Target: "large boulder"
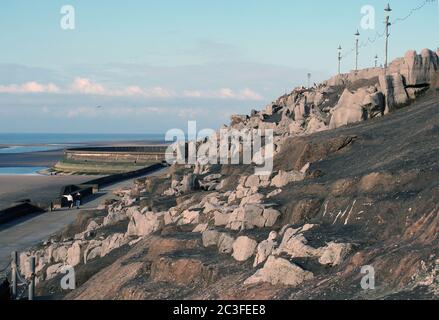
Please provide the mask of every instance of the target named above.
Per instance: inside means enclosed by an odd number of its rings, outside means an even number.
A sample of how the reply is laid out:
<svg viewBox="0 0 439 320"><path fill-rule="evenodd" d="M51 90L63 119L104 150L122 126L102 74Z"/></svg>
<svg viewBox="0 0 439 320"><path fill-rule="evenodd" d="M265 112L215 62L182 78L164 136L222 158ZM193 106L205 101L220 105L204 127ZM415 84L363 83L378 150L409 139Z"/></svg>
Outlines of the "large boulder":
<svg viewBox="0 0 439 320"><path fill-rule="evenodd" d="M182 181L181 184L181 190L183 193L187 193L191 191L196 190L200 187L198 179L195 174L189 174L184 176Z"/></svg>
<svg viewBox="0 0 439 320"><path fill-rule="evenodd" d="M60 263L56 264L55 264L48 267L46 271L46 280L49 280L54 278L61 273L64 266L64 264Z"/></svg>
<svg viewBox="0 0 439 320"><path fill-rule="evenodd" d="M101 257L102 247L102 241L98 240L91 240L88 244L84 251L84 264L86 264L90 261L98 257Z"/></svg>
<svg viewBox="0 0 439 320"><path fill-rule="evenodd" d="M259 176L255 175L252 175L248 177L245 182L245 187L250 188L255 187L259 187L260 183L260 179Z"/></svg>
<svg viewBox="0 0 439 320"><path fill-rule="evenodd" d="M230 235L226 233L221 233L218 240L218 252L221 254L231 254L233 251L233 245L235 241L235 239Z"/></svg>
<svg viewBox="0 0 439 320"><path fill-rule="evenodd" d="M256 267L266 261L266 260L272 253L276 245L275 241L277 237L277 233L273 230L269 235L268 239L263 241L258 245L256 257L254 263L254 267Z"/></svg>
<svg viewBox="0 0 439 320"><path fill-rule="evenodd" d="M66 261L68 265L73 267L80 264L82 260L82 243L81 241L77 241L73 243L73 245L68 249L67 254L67 261Z"/></svg>
<svg viewBox="0 0 439 320"><path fill-rule="evenodd" d="M432 80L431 87L435 89L438 89L439 91L439 72L436 72L433 77Z"/></svg>
<svg viewBox="0 0 439 320"><path fill-rule="evenodd" d="M274 209L270 208L266 208L262 205L258 204L250 204L243 207L240 207L234 210L230 215L229 222L228 220L227 228L234 230L248 230L256 228L272 227L276 222L281 213Z"/></svg>
<svg viewBox="0 0 439 320"><path fill-rule="evenodd" d="M307 124L306 131L305 129L305 134L310 134L324 131L328 130L328 126L325 123L322 118L317 116L314 114L312 114Z"/></svg>
<svg viewBox="0 0 439 320"><path fill-rule="evenodd" d="M302 234L298 233L298 229L288 228L285 232L281 243L279 247L276 251L276 254L287 254L293 258L300 258L315 257L319 255L319 250L312 247L308 245L308 241Z"/></svg>
<svg viewBox="0 0 439 320"><path fill-rule="evenodd" d="M50 251L51 258L51 262L56 262L54 263L61 262L65 262L67 259L67 254L69 246L68 244L64 245L65 244L53 244L49 246L48 251L49 253Z"/></svg>
<svg viewBox="0 0 439 320"><path fill-rule="evenodd" d="M206 230L206 231L202 233L202 238L203 246L206 247L217 246L220 237L220 233L218 231L214 230Z"/></svg>
<svg viewBox="0 0 439 320"><path fill-rule="evenodd" d="M244 206L247 204L258 204L262 203L263 199L264 199L264 195L259 193L254 193L256 194L251 194L243 198L242 199L240 205L240 206Z"/></svg>
<svg viewBox="0 0 439 320"><path fill-rule="evenodd" d="M301 172L297 171L293 171L287 172L283 171L279 171L279 173L272 179L271 186L278 188L281 188L293 182L296 182L303 181L305 177L305 174Z"/></svg>
<svg viewBox="0 0 439 320"><path fill-rule="evenodd" d="M309 105L308 105L305 97L303 97L296 105L294 108L294 118L297 122L297 120L302 120L309 115L310 111L310 109Z"/></svg>
<svg viewBox="0 0 439 320"><path fill-rule="evenodd" d="M258 243L254 240L246 236L242 236L238 238L237 238L235 242L233 244L233 258L238 261L242 262L247 260L252 257L255 253L256 248Z"/></svg>
<svg viewBox="0 0 439 320"><path fill-rule="evenodd" d="M164 224L164 217L165 213L160 213L148 212L144 214L137 212L131 218L130 222L128 226L127 235L130 236L136 236L141 237L149 235L163 228Z"/></svg>
<svg viewBox="0 0 439 320"><path fill-rule="evenodd" d="M409 97L405 88L404 80L401 74L397 73L394 73L389 75L381 75L379 79L380 83L381 90L382 90L386 98L386 108L385 113L392 112L397 108L401 107L405 105L409 102Z"/></svg>
<svg viewBox="0 0 439 320"><path fill-rule="evenodd" d="M224 213L219 211L215 211L217 212L214 212L214 222L215 226L219 227L220 226L225 226L227 225L230 218L230 213Z"/></svg>
<svg viewBox="0 0 439 320"><path fill-rule="evenodd" d="M372 93L365 98L364 103L363 101L365 111L367 111L367 117L370 118L374 118L379 116L383 116L385 112L385 97L383 93L379 91Z"/></svg>
<svg viewBox="0 0 439 320"><path fill-rule="evenodd" d="M182 214L180 220L178 221L178 225L191 225L198 224L199 222L200 217L200 213L197 211L185 210Z"/></svg>
<svg viewBox="0 0 439 320"><path fill-rule="evenodd" d="M269 283L273 285L278 285L297 286L305 281L313 279L313 274L310 272L304 270L296 265L291 263L287 260L282 258L277 258L273 256L270 256L262 269L258 270L254 275L247 279L243 284L248 285L263 283Z"/></svg>
<svg viewBox="0 0 439 320"><path fill-rule="evenodd" d="M404 78L406 86L416 86L430 84L434 76L439 70L439 59L437 53L428 49L424 49L419 55L416 51L408 51L404 57L394 60L389 67L389 73L400 73Z"/></svg>
<svg viewBox="0 0 439 320"><path fill-rule="evenodd" d="M369 93L363 88L362 88L353 93L346 89L344 91L338 102L336 107L331 111L332 115L329 127L330 129L334 129L350 124L359 122L365 119L365 115L363 107L366 99Z"/></svg>
<svg viewBox="0 0 439 320"><path fill-rule="evenodd" d="M319 261L320 264L325 265L336 266L341 264L346 257L352 250L352 246L349 244L331 242L325 247L321 249Z"/></svg>
<svg viewBox="0 0 439 320"><path fill-rule="evenodd" d="M101 258L107 255L112 251L125 245L129 242L129 237L125 236L125 234L121 233L117 233L112 235L105 239L102 243L100 254Z"/></svg>
<svg viewBox="0 0 439 320"><path fill-rule="evenodd" d="M103 226L106 226L113 225L121 221L127 220L128 216L126 214L126 210L123 208L121 203L120 202L109 206L108 209L108 213L103 222Z"/></svg>

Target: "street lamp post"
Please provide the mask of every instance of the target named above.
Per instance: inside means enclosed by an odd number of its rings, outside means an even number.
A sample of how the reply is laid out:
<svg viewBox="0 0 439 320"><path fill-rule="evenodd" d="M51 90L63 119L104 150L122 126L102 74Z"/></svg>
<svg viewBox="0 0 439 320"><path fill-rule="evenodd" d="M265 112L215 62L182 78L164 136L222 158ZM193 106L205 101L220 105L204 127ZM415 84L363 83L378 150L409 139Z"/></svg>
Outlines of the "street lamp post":
<svg viewBox="0 0 439 320"><path fill-rule="evenodd" d="M342 49L341 44L338 48L338 74L341 74L341 67L342 53Z"/></svg>
<svg viewBox="0 0 439 320"><path fill-rule="evenodd" d="M384 8L385 14L385 34L386 38L385 43L385 62L384 67L386 72L387 71L388 63L388 43L390 34L389 33L389 27L391 26L390 19L390 13L392 10L389 5L388 3L385 9Z"/></svg>
<svg viewBox="0 0 439 320"><path fill-rule="evenodd" d="M359 49L359 38L360 34L358 30L357 31L355 34L356 42L356 56L355 71L358 71L358 65Z"/></svg>

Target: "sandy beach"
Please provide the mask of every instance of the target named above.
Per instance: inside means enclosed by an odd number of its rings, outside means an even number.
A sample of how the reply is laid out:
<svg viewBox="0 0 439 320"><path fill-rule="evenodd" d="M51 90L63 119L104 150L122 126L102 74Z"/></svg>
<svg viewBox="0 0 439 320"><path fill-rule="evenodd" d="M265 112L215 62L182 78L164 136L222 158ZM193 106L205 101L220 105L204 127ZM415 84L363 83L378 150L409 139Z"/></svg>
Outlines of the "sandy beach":
<svg viewBox="0 0 439 320"><path fill-rule="evenodd" d="M61 188L66 185L83 183L101 176L85 175L58 176L42 175L23 175L6 173L5 175L0 174L0 210L7 208L18 201L29 199L34 203L46 206L59 195ZM17 153L0 153L0 168L28 168L32 167L45 168L51 168L64 157L64 148L72 147L73 143L68 146L62 146L57 150ZM89 146L136 146L156 144L160 144L160 142L154 141L126 141L77 142L73 145ZM47 144L6 144L0 142L0 148L4 148L20 146L43 146L53 147L53 145Z"/></svg>

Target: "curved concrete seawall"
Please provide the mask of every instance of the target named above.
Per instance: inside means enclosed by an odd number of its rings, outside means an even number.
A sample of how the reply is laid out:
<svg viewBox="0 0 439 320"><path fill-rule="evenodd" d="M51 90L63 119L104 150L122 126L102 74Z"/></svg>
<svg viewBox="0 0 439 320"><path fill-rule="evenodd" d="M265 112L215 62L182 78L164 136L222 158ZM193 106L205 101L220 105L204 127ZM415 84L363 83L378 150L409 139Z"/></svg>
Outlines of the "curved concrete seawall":
<svg viewBox="0 0 439 320"><path fill-rule="evenodd" d="M65 151L64 159L56 164L54 170L67 173L82 173L115 174L139 170L145 167L157 163L164 162L167 146L161 146L123 147L102 147L80 148L69 149Z"/></svg>

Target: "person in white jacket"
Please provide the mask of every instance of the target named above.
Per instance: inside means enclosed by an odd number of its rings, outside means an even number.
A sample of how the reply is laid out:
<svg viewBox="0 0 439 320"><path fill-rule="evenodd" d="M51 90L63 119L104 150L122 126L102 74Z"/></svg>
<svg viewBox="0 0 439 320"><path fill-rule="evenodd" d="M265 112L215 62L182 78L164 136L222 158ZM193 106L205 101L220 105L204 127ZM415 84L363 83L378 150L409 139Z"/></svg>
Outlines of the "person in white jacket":
<svg viewBox="0 0 439 320"><path fill-rule="evenodd" d="M70 209L73 208L74 203L73 198L73 196L69 194L68 195L64 195L65 198L66 196L69 206Z"/></svg>

